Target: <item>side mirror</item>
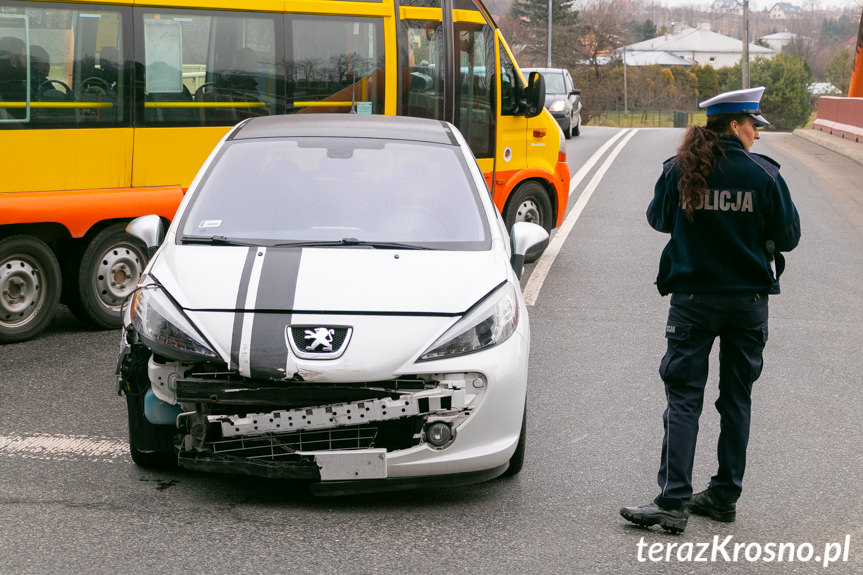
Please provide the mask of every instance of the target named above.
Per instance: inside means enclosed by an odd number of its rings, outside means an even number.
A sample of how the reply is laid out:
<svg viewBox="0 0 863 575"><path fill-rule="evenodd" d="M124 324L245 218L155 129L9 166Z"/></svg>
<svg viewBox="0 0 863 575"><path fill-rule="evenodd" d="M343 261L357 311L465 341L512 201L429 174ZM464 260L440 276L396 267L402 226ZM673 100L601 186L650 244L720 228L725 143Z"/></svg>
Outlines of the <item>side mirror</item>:
<svg viewBox="0 0 863 575"><path fill-rule="evenodd" d="M571 91L571 95L575 95L580 96L581 92L581 90L576 88Z"/></svg>
<svg viewBox="0 0 863 575"><path fill-rule="evenodd" d="M538 72L534 71L529 73L528 78L528 85L525 91L525 97L524 106L526 118L532 118L539 115L542 111L545 101L545 82L543 76Z"/></svg>
<svg viewBox="0 0 863 575"><path fill-rule="evenodd" d="M542 226L528 222L516 222L510 231L510 238L512 250L511 264L518 277L521 278L525 260L525 254L531 251L542 251L548 246L549 240L549 234Z"/></svg>
<svg viewBox="0 0 863 575"><path fill-rule="evenodd" d="M129 223L126 228L127 233L140 240L146 245L149 258L153 256L164 239L165 235L164 226L161 219L158 215L151 214L136 218Z"/></svg>

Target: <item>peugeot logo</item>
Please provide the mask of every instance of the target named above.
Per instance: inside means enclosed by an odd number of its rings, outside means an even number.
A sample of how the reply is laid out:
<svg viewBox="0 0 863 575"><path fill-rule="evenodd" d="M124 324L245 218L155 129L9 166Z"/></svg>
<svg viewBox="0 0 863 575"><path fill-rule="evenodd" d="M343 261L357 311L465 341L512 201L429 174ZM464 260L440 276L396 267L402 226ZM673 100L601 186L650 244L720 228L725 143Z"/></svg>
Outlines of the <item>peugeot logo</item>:
<svg viewBox="0 0 863 575"><path fill-rule="evenodd" d="M310 344L305 347L306 350L311 351L318 351L318 347L320 346L320 351L327 352L331 352L333 340L334 330L322 327L311 329L305 329L305 340L312 340Z"/></svg>
<svg viewBox="0 0 863 575"><path fill-rule="evenodd" d="M321 360L338 358L345 352L352 334L352 327L342 326L297 325L286 325L285 334L290 350L299 358Z"/></svg>

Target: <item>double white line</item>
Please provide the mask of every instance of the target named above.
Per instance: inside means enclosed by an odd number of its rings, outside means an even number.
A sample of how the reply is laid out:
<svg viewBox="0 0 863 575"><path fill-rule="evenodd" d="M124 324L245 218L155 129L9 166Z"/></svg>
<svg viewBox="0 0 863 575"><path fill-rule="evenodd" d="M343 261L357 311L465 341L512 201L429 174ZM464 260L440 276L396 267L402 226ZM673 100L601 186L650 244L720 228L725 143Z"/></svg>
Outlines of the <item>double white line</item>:
<svg viewBox="0 0 863 575"><path fill-rule="evenodd" d="M609 148L617 142L617 145L590 181L555 234L542 256L538 259L523 291L525 301L528 306L534 305L547 275L562 246L598 185L613 162L628 142L637 133L638 129L626 129L618 132L597 150L591 157L572 178L569 192L570 196Z"/></svg>

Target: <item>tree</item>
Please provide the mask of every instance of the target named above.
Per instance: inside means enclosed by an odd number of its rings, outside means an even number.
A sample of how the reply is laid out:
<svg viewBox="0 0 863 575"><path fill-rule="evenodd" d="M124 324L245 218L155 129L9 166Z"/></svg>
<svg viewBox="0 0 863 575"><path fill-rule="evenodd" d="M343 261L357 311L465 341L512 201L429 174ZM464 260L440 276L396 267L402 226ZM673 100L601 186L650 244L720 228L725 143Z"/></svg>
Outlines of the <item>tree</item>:
<svg viewBox="0 0 863 575"><path fill-rule="evenodd" d="M619 4L613 0L595 0L582 9L580 16L580 39L584 54L584 58L590 62L595 74L599 76L600 57L613 54L616 49L625 45L628 38L623 11Z"/></svg>
<svg viewBox="0 0 863 575"><path fill-rule="evenodd" d="M715 69L710 66L694 66L692 71L696 76L698 80L698 94L700 100L708 98L719 93L719 75Z"/></svg>
<svg viewBox="0 0 863 575"><path fill-rule="evenodd" d="M810 116L812 108L807 87L813 82L813 74L807 63L803 58L782 53L771 59L757 58L750 64L750 86L765 86L766 90L761 101L761 108L765 116L775 128L782 130L790 130L804 125ZM742 85L740 63L727 70L727 76L722 86L722 91L740 89Z"/></svg>
<svg viewBox="0 0 863 575"><path fill-rule="evenodd" d="M761 107L769 121L778 129L793 129L805 124L812 111L808 87L813 81L812 73L806 61L802 58L782 53L771 59L758 58L753 63L750 73L752 86L764 85L766 90L761 102Z"/></svg>
<svg viewBox="0 0 863 575"><path fill-rule="evenodd" d="M505 27L502 21L501 26L512 48L519 53L518 60L521 66L546 65L548 50L548 0L513 0ZM563 67L565 62L572 60L571 48L578 43L573 41L576 37L579 12L575 10L576 0L552 0L552 51L553 63Z"/></svg>
<svg viewBox="0 0 863 575"><path fill-rule="evenodd" d="M853 60L851 52L846 48L840 51L828 64L825 70L825 74L828 81L841 90L841 95L846 96L850 85L851 71L852 73Z"/></svg>
<svg viewBox="0 0 863 575"><path fill-rule="evenodd" d="M627 26L634 42L639 42L654 38L658 35L656 24L652 20L648 19L643 21L637 21L633 20L629 22Z"/></svg>

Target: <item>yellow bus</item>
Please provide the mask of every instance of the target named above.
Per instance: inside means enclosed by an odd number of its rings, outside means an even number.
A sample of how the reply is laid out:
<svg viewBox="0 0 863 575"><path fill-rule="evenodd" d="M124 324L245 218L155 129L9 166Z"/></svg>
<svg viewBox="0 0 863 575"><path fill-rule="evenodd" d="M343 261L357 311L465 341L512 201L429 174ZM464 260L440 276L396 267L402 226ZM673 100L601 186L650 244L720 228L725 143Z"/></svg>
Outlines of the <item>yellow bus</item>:
<svg viewBox="0 0 863 575"><path fill-rule="evenodd" d="M203 160L230 126L256 115L324 112L421 116L453 122L467 138L507 225L530 220L550 229L560 224L565 214L569 182L564 139L553 118L541 105L542 82L526 82L486 7L478 0L74 0L57 2L0 0L0 288L0 344L32 338L50 322L61 300L79 317L101 328L119 325L121 302L133 290L148 255L125 231L125 224L136 216L154 212L169 220Z"/></svg>

